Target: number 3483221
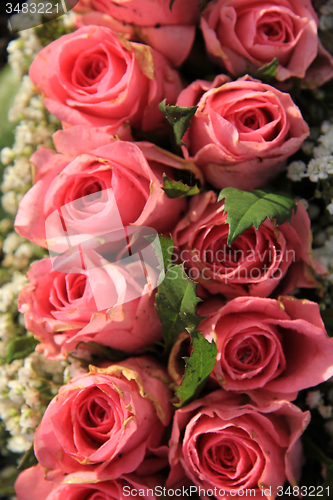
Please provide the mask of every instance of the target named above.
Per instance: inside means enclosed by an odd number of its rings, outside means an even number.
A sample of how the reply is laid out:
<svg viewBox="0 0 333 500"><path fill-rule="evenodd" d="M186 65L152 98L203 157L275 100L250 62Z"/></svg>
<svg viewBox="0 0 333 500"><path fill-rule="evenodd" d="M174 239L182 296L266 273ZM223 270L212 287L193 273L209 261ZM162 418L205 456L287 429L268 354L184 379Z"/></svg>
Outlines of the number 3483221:
<svg viewBox="0 0 333 500"><path fill-rule="evenodd" d="M60 13L59 10L59 3L54 4L50 3L31 3L33 2L25 3L21 3L23 4L17 3L12 2L10 3L6 3L6 13L9 14L21 13L26 14L33 14L37 13L42 14Z"/></svg>
<svg viewBox="0 0 333 500"><path fill-rule="evenodd" d="M329 493L330 487L316 486L302 486L300 487L296 486L292 487L292 486L285 487L280 486L278 489L277 496L279 497L292 496L301 498L304 497L321 497L330 498Z"/></svg>

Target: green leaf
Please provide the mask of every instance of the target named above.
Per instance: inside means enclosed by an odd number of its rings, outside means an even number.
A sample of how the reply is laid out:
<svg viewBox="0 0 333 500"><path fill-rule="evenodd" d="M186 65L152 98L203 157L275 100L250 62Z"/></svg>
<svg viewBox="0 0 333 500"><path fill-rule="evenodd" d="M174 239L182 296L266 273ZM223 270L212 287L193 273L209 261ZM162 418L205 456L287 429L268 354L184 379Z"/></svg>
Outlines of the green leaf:
<svg viewBox="0 0 333 500"><path fill-rule="evenodd" d="M174 242L173 238L169 238L165 236L161 235L159 235L160 242L162 251L162 262L160 258L159 257L160 262L160 266L164 266L165 273L166 272L173 266L172 260L174 244ZM160 267L160 270L162 270L162 267Z"/></svg>
<svg viewBox="0 0 333 500"><path fill-rule="evenodd" d="M196 106L185 107L181 107L176 105L166 105L166 98L159 104L159 108L173 128L174 133L176 140L176 144L180 146L185 144L181 139L190 125L191 125L190 121L195 114L198 107Z"/></svg>
<svg viewBox="0 0 333 500"><path fill-rule="evenodd" d="M264 65L254 72L254 76L259 79L262 80L269 80L275 77L279 62L276 56L272 61Z"/></svg>
<svg viewBox="0 0 333 500"><path fill-rule="evenodd" d="M191 187L187 185L180 181L175 181L167 177L166 174L163 174L163 189L169 198L178 198L188 196L192 196L199 193L200 189L196 186Z"/></svg>
<svg viewBox="0 0 333 500"><path fill-rule="evenodd" d="M6 355L5 359L8 364L12 362L13 360L18 359L22 359L26 357L35 350L35 348L40 342L32 336L27 336L25 337L18 337L12 340L7 346Z"/></svg>
<svg viewBox="0 0 333 500"><path fill-rule="evenodd" d="M187 329L191 335L193 350L190 358L184 358L186 364L185 373L180 386L176 390L176 394L180 402L174 406L178 408L182 407L195 397L197 397L203 388L206 381L213 369L216 361L217 351L217 347L214 341L210 343L199 331Z"/></svg>
<svg viewBox="0 0 333 500"><path fill-rule="evenodd" d="M157 244L155 236L146 236L145 238L150 241L153 247L155 253L159 261L159 265L158 268L161 272L163 270L166 272L173 265L172 260L173 254L174 242L173 237L169 238L163 235L159 235L160 246Z"/></svg>
<svg viewBox="0 0 333 500"><path fill-rule="evenodd" d="M272 193L268 193L262 190L244 191L235 188L229 187L224 189L219 193L218 201L225 199L225 210L227 213L227 222L229 225L229 231L227 244L230 245L234 242L236 238L253 225L256 229L267 219L276 219L277 225L284 223L286 220L290 221L293 208L296 211L297 206L294 200L285 196Z"/></svg>
<svg viewBox="0 0 333 500"><path fill-rule="evenodd" d="M38 464L38 462L36 458L34 452L34 448L32 444L31 447L26 451L21 460L17 468L21 471L25 469L29 468Z"/></svg>
<svg viewBox="0 0 333 500"><path fill-rule="evenodd" d="M169 5L169 9L172 10L172 7L175 0L171 0Z"/></svg>
<svg viewBox="0 0 333 500"><path fill-rule="evenodd" d="M185 273L183 264L171 267L167 272L163 282L159 285L156 297L156 305L158 315L162 324L162 329L165 345L165 353L169 350L175 342L179 334L187 329L195 329L204 318L197 315L196 306L202 300L196 296L196 292L197 284L192 281Z"/></svg>

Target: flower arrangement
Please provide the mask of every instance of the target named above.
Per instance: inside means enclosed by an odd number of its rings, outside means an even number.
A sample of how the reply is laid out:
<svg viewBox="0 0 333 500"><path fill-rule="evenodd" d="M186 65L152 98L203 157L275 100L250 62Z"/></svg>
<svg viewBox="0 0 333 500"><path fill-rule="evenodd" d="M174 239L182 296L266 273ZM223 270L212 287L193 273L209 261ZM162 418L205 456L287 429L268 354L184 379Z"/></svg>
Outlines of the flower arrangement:
<svg viewBox="0 0 333 500"><path fill-rule="evenodd" d="M4 467L0 473L0 493L15 500L123 500L137 496L149 499L180 497L228 499L333 496L333 92L332 2L213 0L81 0L70 5L71 10L53 20L35 15L24 20L36 26L25 29L8 45L9 63L4 79L5 86L13 82L14 98L7 118L15 125L13 143L2 144L2 206L6 213L0 224L1 257L0 290L0 443Z"/></svg>

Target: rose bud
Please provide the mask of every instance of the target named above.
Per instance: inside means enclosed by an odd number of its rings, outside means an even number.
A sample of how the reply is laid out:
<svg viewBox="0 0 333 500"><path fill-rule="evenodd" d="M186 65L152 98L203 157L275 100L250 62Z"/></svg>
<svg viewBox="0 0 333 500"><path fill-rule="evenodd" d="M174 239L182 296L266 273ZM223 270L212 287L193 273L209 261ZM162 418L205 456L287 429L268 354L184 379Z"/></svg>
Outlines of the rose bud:
<svg viewBox="0 0 333 500"><path fill-rule="evenodd" d="M174 65L178 66L184 62L190 52L195 36L195 25L199 15L199 5L197 1L177 0L170 9L170 0L155 1L147 0L106 0L91 0L90 7L95 10L76 19L76 24L80 26L92 24L106 26L117 32L126 34L133 40L140 41L156 49L170 60Z"/></svg>
<svg viewBox="0 0 333 500"><path fill-rule="evenodd" d="M227 391L249 392L263 387L271 401L277 393L282 399L296 400L298 391L324 382L333 376L333 340L327 335L318 304L307 300L299 300L293 297L281 297L277 300L253 297L237 297L229 302L200 324L200 329L207 340L215 340L218 350L216 364L211 376L215 380Z"/></svg>
<svg viewBox="0 0 333 500"><path fill-rule="evenodd" d="M35 455L45 471L46 479L63 484L88 483L115 479L137 470L140 476L152 475L166 466L166 447L163 441L166 428L169 424L172 416L172 409L170 403L171 392L168 387L169 380L164 369L150 358L141 357L131 359L103 368L90 367L90 373L78 376L60 389L58 394L49 405L36 432L35 443Z"/></svg>
<svg viewBox="0 0 333 500"><path fill-rule="evenodd" d="M238 0L215 0L208 4L201 18L201 26L207 50L215 62L224 66L231 74L236 75L251 72L270 63L277 57L278 63L275 77L279 82L293 77L303 78L302 85L311 88L321 85L333 77L333 58L323 47L318 37L318 18L310 0L285 0L281 2L269 2Z"/></svg>
<svg viewBox="0 0 333 500"><path fill-rule="evenodd" d="M40 147L31 158L36 170L34 185L25 195L21 201L15 223L16 232L42 247L47 247L45 224L48 217L61 209L67 227L77 234L88 234L93 237L108 233L118 223L124 226L132 225L152 227L159 232L169 232L178 221L186 205L185 198L169 199L162 189L162 172L173 178L172 168L193 170L192 164L147 142L139 143L141 147L130 142L113 140L110 135L88 128L79 126L57 132L53 137L59 154L45 147ZM65 205L69 207L65 215L63 210ZM81 203L74 201L83 199Z"/></svg>
<svg viewBox="0 0 333 500"><path fill-rule="evenodd" d="M175 102L182 86L178 73L170 65L164 56L154 49L142 44L129 42L109 29L104 27L90 25L81 28L70 34L64 35L49 44L39 53L31 64L29 74L31 79L45 97L44 102L47 109L65 124L84 124L94 127L110 126L114 134L126 122L132 126L147 131L163 131L165 127L165 120L157 106L165 97L170 105Z"/></svg>
<svg viewBox="0 0 333 500"><path fill-rule="evenodd" d="M310 417L309 411L304 413L297 407L286 401L275 401L265 406L259 406L252 402L246 402L243 396L219 390L176 411L173 423L172 435L169 444L170 449L169 456L171 471L167 484L168 488L185 481L186 476L205 491L213 489L213 493L201 493L201 499L213 495L220 500L225 500L231 496L240 500L244 495L244 490L252 490L251 496L273 499L287 480L293 485L299 480L302 462L302 451L299 437L309 423ZM234 490L243 490L238 496ZM269 493L265 495L266 488Z"/></svg>
<svg viewBox="0 0 333 500"><path fill-rule="evenodd" d="M185 157L193 157L196 164L202 171L206 180L218 189L231 186L241 189L250 190L267 184L286 168L286 160L299 149L302 143L309 134L309 127L302 117L300 110L293 102L289 94L282 92L247 75L232 82L226 75L218 75L212 83L201 80L195 81L180 93L177 103L180 106L199 106L183 139L187 146L181 146Z"/></svg>
<svg viewBox="0 0 333 500"><path fill-rule="evenodd" d="M120 478L112 481L101 481L96 483L86 484L69 484L61 485L45 480L42 467L38 464L37 466L26 469L20 473L15 483L16 500L31 500L31 492L33 491L35 500L118 500L132 499L140 492L140 497L146 499L155 500L154 489L162 484L155 475L149 477L138 477L132 474ZM129 493L133 491L134 497Z"/></svg>
<svg viewBox="0 0 333 500"><path fill-rule="evenodd" d="M315 271L322 273L326 270L312 258L310 220L305 209L299 204L290 221L277 226L274 220L265 220L256 231L253 226L246 230L229 246L227 244L229 228L223 200L216 202L217 196L211 191L192 197L188 212L176 227L173 234L175 245L180 261L185 263L185 268L189 276L212 294L222 293L228 299L243 295L266 296L291 293L297 287L314 287L319 286L314 276Z"/></svg>

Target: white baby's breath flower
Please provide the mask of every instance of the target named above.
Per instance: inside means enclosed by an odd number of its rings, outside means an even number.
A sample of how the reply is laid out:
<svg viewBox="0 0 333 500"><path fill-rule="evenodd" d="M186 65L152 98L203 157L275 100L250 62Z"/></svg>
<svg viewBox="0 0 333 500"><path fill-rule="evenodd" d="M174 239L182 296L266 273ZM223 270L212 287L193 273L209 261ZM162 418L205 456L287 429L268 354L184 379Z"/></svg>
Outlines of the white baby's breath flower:
<svg viewBox="0 0 333 500"><path fill-rule="evenodd" d="M31 441L28 441L24 436L17 434L19 435L13 435L15 436L9 438L7 442L7 446L8 450L14 453L23 453L29 450L31 446Z"/></svg>
<svg viewBox="0 0 333 500"><path fill-rule="evenodd" d="M318 182L319 179L327 179L328 175L333 174L333 156L324 156L322 157L314 158L309 162L305 176L308 176L312 182Z"/></svg>
<svg viewBox="0 0 333 500"><path fill-rule="evenodd" d="M298 199L298 203L306 210L308 210L309 206L309 205L308 201L304 198L300 198L302 199Z"/></svg>
<svg viewBox="0 0 333 500"><path fill-rule="evenodd" d="M317 408L322 402L322 395L320 391L318 390L314 391L309 391L306 398L306 403L309 407L311 409Z"/></svg>
<svg viewBox="0 0 333 500"><path fill-rule="evenodd" d="M324 419L328 419L332 417L332 406L328 405L327 406L323 405L318 408L318 411L320 414Z"/></svg>
<svg viewBox="0 0 333 500"><path fill-rule="evenodd" d="M13 328L14 324L13 322L12 315L8 313L4 313L6 314L0 314L0 336L1 340L5 342L9 342L13 337Z"/></svg>
<svg viewBox="0 0 333 500"><path fill-rule="evenodd" d="M16 215L18 206L16 195L14 191L9 191L3 195L1 199L3 208L6 212L12 215Z"/></svg>
<svg viewBox="0 0 333 500"><path fill-rule="evenodd" d="M23 431L26 432L31 429L35 429L37 426L39 422L37 417L34 413L32 409L28 406L24 404L21 408L21 415L19 420L19 424Z"/></svg>
<svg viewBox="0 0 333 500"><path fill-rule="evenodd" d="M12 151L9 147L6 147L2 149L0 155L0 159L3 165L8 165L14 159L14 155Z"/></svg>
<svg viewBox="0 0 333 500"><path fill-rule="evenodd" d="M64 371L64 383L69 383L71 379L75 378L76 376L85 374L88 370L83 367L82 366L80 362L76 361L74 361L74 362L68 365Z"/></svg>
<svg viewBox="0 0 333 500"><path fill-rule="evenodd" d="M329 211L332 216L333 214L333 199L332 202L327 206L327 210Z"/></svg>
<svg viewBox="0 0 333 500"><path fill-rule="evenodd" d="M7 254L10 253L14 253L15 251L25 240L22 236L19 235L15 232L10 232L6 238L3 243L3 252Z"/></svg>
<svg viewBox="0 0 333 500"><path fill-rule="evenodd" d="M306 164L302 161L298 160L300 161L294 161L288 165L287 176L290 179L295 182L301 181L302 179L305 175L306 168Z"/></svg>

